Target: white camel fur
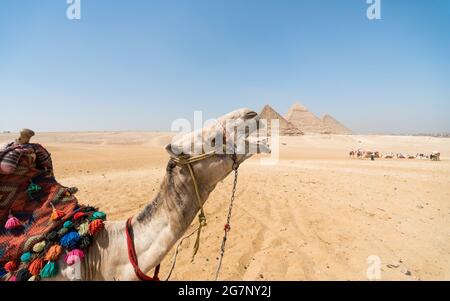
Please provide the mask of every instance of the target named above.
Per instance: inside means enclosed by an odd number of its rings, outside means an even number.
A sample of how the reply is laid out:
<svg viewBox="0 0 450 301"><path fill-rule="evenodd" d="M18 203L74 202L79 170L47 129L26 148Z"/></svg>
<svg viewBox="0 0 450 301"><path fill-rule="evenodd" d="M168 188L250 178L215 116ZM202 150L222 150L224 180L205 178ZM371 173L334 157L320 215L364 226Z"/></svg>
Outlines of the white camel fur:
<svg viewBox="0 0 450 301"><path fill-rule="evenodd" d="M140 213L133 217L132 222L134 241L140 269L145 273L149 274L165 257L174 245L183 235L200 210L190 174L186 166L176 164L172 161L169 161L164 179L156 196ZM125 230L126 221L106 221L104 230L100 232L95 239L85 257L79 265L67 266L62 259L59 261L60 273L50 280L138 280L128 258ZM205 202L218 183L226 177L232 170L233 161L231 154L216 154L205 159L192 164L202 201ZM232 119L238 124L260 119L255 112L248 109L241 109L230 113L218 119L219 123ZM183 146L187 143L191 144L193 132L166 146L167 150L171 156L177 155L174 151L174 145ZM220 129L216 126L204 127L200 132L206 142L209 138L218 136ZM258 141L250 143L257 146L258 152L271 152L265 142ZM251 153L237 154L237 162L241 163L251 156ZM233 139L231 132L229 138Z"/></svg>

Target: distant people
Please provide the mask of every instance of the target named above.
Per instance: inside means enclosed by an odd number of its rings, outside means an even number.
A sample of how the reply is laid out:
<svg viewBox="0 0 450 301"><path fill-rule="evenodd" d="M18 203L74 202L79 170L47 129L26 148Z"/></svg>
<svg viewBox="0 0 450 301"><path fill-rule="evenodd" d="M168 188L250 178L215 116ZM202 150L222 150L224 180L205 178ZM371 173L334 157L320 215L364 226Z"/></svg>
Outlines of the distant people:
<svg viewBox="0 0 450 301"><path fill-rule="evenodd" d="M351 158L355 158L355 151L353 150L352 149L349 153L349 157Z"/></svg>

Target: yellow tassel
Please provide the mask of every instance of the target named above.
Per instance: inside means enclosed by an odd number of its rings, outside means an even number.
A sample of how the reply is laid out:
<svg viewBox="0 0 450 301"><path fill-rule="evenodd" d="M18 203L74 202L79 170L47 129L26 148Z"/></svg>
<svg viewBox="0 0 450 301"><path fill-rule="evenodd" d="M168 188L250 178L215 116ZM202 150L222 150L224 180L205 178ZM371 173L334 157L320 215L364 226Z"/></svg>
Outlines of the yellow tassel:
<svg viewBox="0 0 450 301"><path fill-rule="evenodd" d="M64 218L65 213L62 211L55 209L53 209L51 216L51 220L54 221L60 220L63 216Z"/></svg>
<svg viewBox="0 0 450 301"><path fill-rule="evenodd" d="M79 225L78 230L78 232L80 236L84 236L84 235L88 234L89 230L89 222L85 222L85 223Z"/></svg>
<svg viewBox="0 0 450 301"><path fill-rule="evenodd" d="M33 250L35 253L39 253L43 251L44 249L46 244L45 241L41 241L43 242L38 243L33 246Z"/></svg>

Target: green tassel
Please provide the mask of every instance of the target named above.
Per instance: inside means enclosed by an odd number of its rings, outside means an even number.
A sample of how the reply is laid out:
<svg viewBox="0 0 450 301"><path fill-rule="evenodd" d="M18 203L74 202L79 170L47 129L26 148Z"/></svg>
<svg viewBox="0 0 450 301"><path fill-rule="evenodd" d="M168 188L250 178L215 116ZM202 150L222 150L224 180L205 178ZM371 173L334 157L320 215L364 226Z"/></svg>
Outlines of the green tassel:
<svg viewBox="0 0 450 301"><path fill-rule="evenodd" d="M30 199L33 199L33 197L32 195L37 192L41 190L42 188L38 185L32 182L31 182L28 187L26 192L27 192L28 195Z"/></svg>
<svg viewBox="0 0 450 301"><path fill-rule="evenodd" d="M68 231L68 228L63 227L63 229L62 227L59 231L58 229L58 235L61 236L65 235Z"/></svg>
<svg viewBox="0 0 450 301"><path fill-rule="evenodd" d="M43 278L50 278L56 276L58 273L58 266L56 262L49 261L40 272L40 277Z"/></svg>
<svg viewBox="0 0 450 301"><path fill-rule="evenodd" d="M91 220L99 219L104 220L106 220L106 214L104 212L98 211L96 213L95 211L91 217Z"/></svg>

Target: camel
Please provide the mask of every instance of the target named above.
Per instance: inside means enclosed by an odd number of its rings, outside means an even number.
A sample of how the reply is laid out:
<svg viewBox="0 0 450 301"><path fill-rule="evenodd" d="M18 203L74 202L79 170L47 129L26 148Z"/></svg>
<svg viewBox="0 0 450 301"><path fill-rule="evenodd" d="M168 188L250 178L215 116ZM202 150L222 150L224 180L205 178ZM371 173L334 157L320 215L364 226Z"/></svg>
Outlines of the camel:
<svg viewBox="0 0 450 301"><path fill-rule="evenodd" d="M440 161L440 152L435 152L437 151L433 152L432 152L430 156L430 159L433 161Z"/></svg>
<svg viewBox="0 0 450 301"><path fill-rule="evenodd" d="M362 158L371 158L373 154L374 158L380 158L380 153L377 151L363 151L362 156Z"/></svg>
<svg viewBox="0 0 450 301"><path fill-rule="evenodd" d="M429 155L425 153L419 153L415 156L418 157L420 159L429 159Z"/></svg>
<svg viewBox="0 0 450 301"><path fill-rule="evenodd" d="M138 214L131 219L131 226L133 230L134 241L139 267L146 275L161 262L177 241L181 238L196 216L200 209L216 186L221 181L233 170L234 159L239 165L253 155L248 152L238 153L233 159L233 154L213 154L191 164L195 176L195 180L186 165L177 164L173 159L192 156L192 152L180 152L179 150L191 150L193 145L201 150L205 149L206 145L203 141L192 142L191 138L196 135L202 135L204 141L214 141L215 137L221 137L225 136L227 141L235 141L238 135L235 131L229 133L215 124L183 136L166 146L166 150L171 157L166 168L166 173L156 197ZM53 281L64 280L85 280L89 281L108 280L129 281L138 280L128 256L126 234L126 221L106 221L105 229L98 234L82 262L78 266L78 274L76 270L78 265L67 266L63 259L59 260L60 272L56 277L48 279ZM241 109L230 113L218 119L218 124L223 124L228 120L235 120L235 126L245 125L246 122L259 120L258 114L248 109ZM250 141L249 135L257 129L251 129L244 134L246 145L253 147L260 153L271 153L266 141ZM193 181L196 180L201 203L199 204Z"/></svg>
<svg viewBox="0 0 450 301"><path fill-rule="evenodd" d="M394 154L392 153L387 154L383 155L383 158L387 159L391 159L394 158Z"/></svg>
<svg viewBox="0 0 450 301"><path fill-rule="evenodd" d="M401 153L397 153L396 155L397 159L405 159L406 157Z"/></svg>
<svg viewBox="0 0 450 301"><path fill-rule="evenodd" d="M363 151L362 151L358 149L358 152L357 150L356 155L358 159L362 159L363 155Z"/></svg>

